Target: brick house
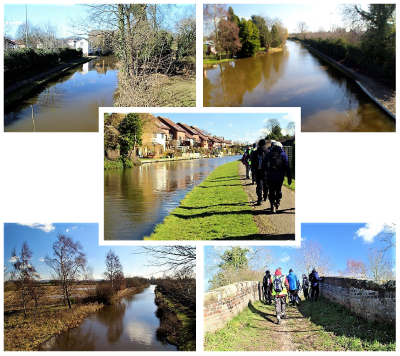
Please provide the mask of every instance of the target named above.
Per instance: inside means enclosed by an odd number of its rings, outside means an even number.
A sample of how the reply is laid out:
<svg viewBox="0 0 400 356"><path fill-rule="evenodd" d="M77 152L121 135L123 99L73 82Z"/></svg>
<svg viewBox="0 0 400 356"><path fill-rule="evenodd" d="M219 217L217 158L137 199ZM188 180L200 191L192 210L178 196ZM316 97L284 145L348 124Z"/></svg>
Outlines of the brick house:
<svg viewBox="0 0 400 356"><path fill-rule="evenodd" d="M180 126L176 124L171 120L170 119L159 116L156 118L162 123L167 126L169 130L169 134L167 138L166 143L167 148L172 147L181 147L185 146L185 143L189 141L188 135L186 131Z"/></svg>

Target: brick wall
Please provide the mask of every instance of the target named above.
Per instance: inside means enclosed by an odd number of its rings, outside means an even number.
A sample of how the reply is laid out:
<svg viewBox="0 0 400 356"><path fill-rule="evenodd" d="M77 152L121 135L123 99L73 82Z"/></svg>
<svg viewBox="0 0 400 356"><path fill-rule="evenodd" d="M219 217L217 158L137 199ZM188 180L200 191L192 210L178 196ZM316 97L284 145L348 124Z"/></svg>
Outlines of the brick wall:
<svg viewBox="0 0 400 356"><path fill-rule="evenodd" d="M204 299L204 332L214 332L225 326L227 322L246 308L250 303L261 299L261 286L259 282L253 281L242 282L236 283L213 290L205 294Z"/></svg>
<svg viewBox="0 0 400 356"><path fill-rule="evenodd" d="M377 321L395 325L396 315L395 316L396 298L396 288L395 281L391 281L384 285L377 284L371 281L350 278L334 277L325 277L323 281L320 285L320 295L332 301L342 305L349 309L355 314L369 321Z"/></svg>

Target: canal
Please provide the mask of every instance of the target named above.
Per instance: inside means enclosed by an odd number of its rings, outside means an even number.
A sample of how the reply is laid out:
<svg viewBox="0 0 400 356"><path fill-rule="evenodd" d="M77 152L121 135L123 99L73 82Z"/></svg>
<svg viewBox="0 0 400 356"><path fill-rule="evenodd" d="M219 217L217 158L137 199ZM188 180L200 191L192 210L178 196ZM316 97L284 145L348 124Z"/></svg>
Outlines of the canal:
<svg viewBox="0 0 400 356"><path fill-rule="evenodd" d="M152 233L156 225L162 222L165 218L193 188L204 180L215 168L225 163L238 160L241 156L227 156L225 157L180 161L149 163L129 169L117 169L105 171L104 181L105 197L104 212L104 240L141 240Z"/></svg>
<svg viewBox="0 0 400 356"><path fill-rule="evenodd" d="M50 81L29 96L5 109L4 122L4 131L25 132L98 132L99 119L98 112L99 107L113 106L116 91L118 84L116 58L112 55L109 56L98 57L71 69L64 74Z"/></svg>
<svg viewBox="0 0 400 356"><path fill-rule="evenodd" d="M177 351L177 347L157 338L156 331L160 324L159 320L155 314L157 307L155 304L155 285L151 285L139 293L123 297L120 301L109 306L104 307L84 320L82 324L77 328L68 330L50 339L40 346L40 351Z"/></svg>
<svg viewBox="0 0 400 356"><path fill-rule="evenodd" d="M395 121L385 114L358 86L354 81L335 68L324 61L300 44L292 41L288 41L282 51L264 54L210 66L203 69L203 106L231 107L235 106L252 107L301 107L301 125L302 131L314 131L318 132L333 131L369 131L373 132L384 131L395 131Z"/></svg>

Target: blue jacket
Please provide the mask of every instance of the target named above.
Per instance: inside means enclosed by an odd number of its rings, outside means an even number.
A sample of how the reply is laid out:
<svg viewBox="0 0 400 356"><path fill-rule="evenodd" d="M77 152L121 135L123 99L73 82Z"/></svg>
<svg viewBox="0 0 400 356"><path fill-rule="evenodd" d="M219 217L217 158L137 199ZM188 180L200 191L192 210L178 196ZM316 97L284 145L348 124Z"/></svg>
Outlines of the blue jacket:
<svg viewBox="0 0 400 356"><path fill-rule="evenodd" d="M276 146L274 146L265 156L263 162L263 168L266 173L266 179L269 180L275 180L282 181L284 180L285 172L288 179L291 179L291 172L287 155L283 151L282 147ZM277 152L280 154L280 158L282 162L282 166L280 170L275 170L270 168L269 169L267 164L273 152Z"/></svg>
<svg viewBox="0 0 400 356"><path fill-rule="evenodd" d="M323 278L320 278L317 272L312 272L312 278L310 282L311 282L311 286L314 287L320 284L318 283L323 280L321 279Z"/></svg>
<svg viewBox="0 0 400 356"><path fill-rule="evenodd" d="M295 290L299 289L300 286L300 282L298 278L294 273L295 272L290 272L288 276L286 277L289 283L289 290Z"/></svg>

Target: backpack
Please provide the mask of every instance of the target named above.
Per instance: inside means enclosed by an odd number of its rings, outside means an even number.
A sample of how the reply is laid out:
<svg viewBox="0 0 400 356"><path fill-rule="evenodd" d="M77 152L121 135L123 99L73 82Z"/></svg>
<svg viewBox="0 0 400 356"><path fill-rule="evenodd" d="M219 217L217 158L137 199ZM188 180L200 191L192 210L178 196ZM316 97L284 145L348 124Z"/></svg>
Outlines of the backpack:
<svg viewBox="0 0 400 356"><path fill-rule="evenodd" d="M261 170L262 168L262 164L265 157L265 152L263 151L261 155L258 155L258 170Z"/></svg>
<svg viewBox="0 0 400 356"><path fill-rule="evenodd" d="M267 168L269 168L273 170L279 170L281 169L283 164L282 160L280 156L280 152L275 151L271 151L267 163Z"/></svg>
<svg viewBox="0 0 400 356"><path fill-rule="evenodd" d="M279 293L283 291L283 286L282 279L280 278L285 277L282 275L280 276L275 276L275 278L273 282L273 288L276 293Z"/></svg>
<svg viewBox="0 0 400 356"><path fill-rule="evenodd" d="M249 149L246 154L245 159L246 162L249 162L251 159L252 150L250 149Z"/></svg>
<svg viewBox="0 0 400 356"><path fill-rule="evenodd" d="M313 273L310 273L309 276L309 280L312 284L314 277Z"/></svg>
<svg viewBox="0 0 400 356"><path fill-rule="evenodd" d="M307 278L304 278L303 281L303 285L308 288L309 286L309 282Z"/></svg>

